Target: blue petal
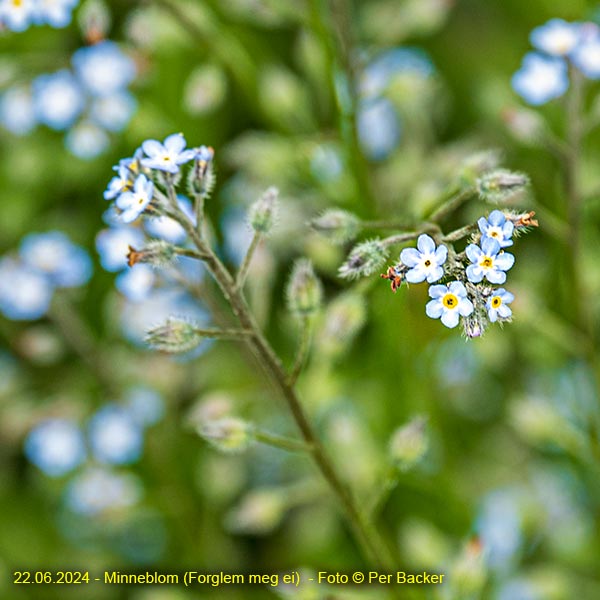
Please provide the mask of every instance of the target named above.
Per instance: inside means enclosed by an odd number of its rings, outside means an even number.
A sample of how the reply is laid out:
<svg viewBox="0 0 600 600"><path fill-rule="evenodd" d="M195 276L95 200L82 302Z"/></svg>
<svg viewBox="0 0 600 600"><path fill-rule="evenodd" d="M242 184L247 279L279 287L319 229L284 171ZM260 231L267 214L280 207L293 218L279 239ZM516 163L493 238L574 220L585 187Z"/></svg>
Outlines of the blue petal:
<svg viewBox="0 0 600 600"><path fill-rule="evenodd" d="M486 279L491 283L498 284L503 284L506 280L506 275L503 271L497 270L489 270L485 275Z"/></svg>
<svg viewBox="0 0 600 600"><path fill-rule="evenodd" d="M440 318L444 310L443 305L441 301L437 299L428 302L426 306L426 313L428 317L435 319Z"/></svg>
<svg viewBox="0 0 600 600"><path fill-rule="evenodd" d="M470 300L466 299L461 299L458 306L458 312L463 316L468 316L473 312L474 308L473 304Z"/></svg>
<svg viewBox="0 0 600 600"><path fill-rule="evenodd" d="M152 140L147 140L142 143L142 148L144 152L148 157L153 158L163 153L165 149L162 144L156 140L150 139Z"/></svg>
<svg viewBox="0 0 600 600"><path fill-rule="evenodd" d="M443 277L444 273L444 271L442 267L437 267L434 269L432 269L427 277L427 281L430 283L433 283L439 280Z"/></svg>
<svg viewBox="0 0 600 600"><path fill-rule="evenodd" d="M424 281L426 277L426 272L419 267L415 267L407 272L405 278L410 283L420 283Z"/></svg>
<svg viewBox="0 0 600 600"><path fill-rule="evenodd" d="M400 255L400 259L405 266L413 267L417 265L421 260L421 254L414 248L407 248L403 249Z"/></svg>
<svg viewBox="0 0 600 600"><path fill-rule="evenodd" d="M445 311L441 318L442 323L449 328L455 328L458 324L460 316L457 310L453 310L451 311Z"/></svg>
<svg viewBox="0 0 600 600"><path fill-rule="evenodd" d="M512 312L510 308L506 304L502 304L497 310L499 316L503 318L507 318L511 316Z"/></svg>
<svg viewBox="0 0 600 600"><path fill-rule="evenodd" d="M514 255L504 252L499 254L495 257L494 264L495 268L499 269L503 271L509 270L513 265L515 261Z"/></svg>
<svg viewBox="0 0 600 600"><path fill-rule="evenodd" d="M467 277L470 281L474 283L478 283L482 281L483 277L483 271L478 265L474 264L468 266L466 270Z"/></svg>
<svg viewBox="0 0 600 600"><path fill-rule="evenodd" d="M477 263L482 253L481 249L475 244L470 244L465 251L467 256L472 263Z"/></svg>
<svg viewBox="0 0 600 600"><path fill-rule="evenodd" d="M428 293L431 298L440 298L444 296L448 291L448 290L447 286L441 284L439 285L430 286Z"/></svg>
<svg viewBox="0 0 600 600"><path fill-rule="evenodd" d="M462 282L458 281L452 281L448 286L449 291L460 298L466 298L467 294L466 288Z"/></svg>
<svg viewBox="0 0 600 600"><path fill-rule="evenodd" d="M502 212L498 210L493 210L490 214L488 218L489 225L501 227L506 220L505 216Z"/></svg>
<svg viewBox="0 0 600 600"><path fill-rule="evenodd" d="M434 253L436 247L434 241L428 234L423 234L419 236L417 242L417 246L420 252L424 254L429 254Z"/></svg>
<svg viewBox="0 0 600 600"><path fill-rule="evenodd" d="M495 256L500 250L500 246L498 242L494 239L489 237L484 237L482 240L481 247L483 254L487 256Z"/></svg>
<svg viewBox="0 0 600 600"><path fill-rule="evenodd" d="M173 153L178 154L182 152L186 145L186 140L182 134L177 133L171 135L166 138L164 142L164 146L168 151Z"/></svg>
<svg viewBox="0 0 600 600"><path fill-rule="evenodd" d="M444 264L447 258L447 253L448 251L446 246L444 245L440 245L435 252L435 257L436 263L440 266Z"/></svg>

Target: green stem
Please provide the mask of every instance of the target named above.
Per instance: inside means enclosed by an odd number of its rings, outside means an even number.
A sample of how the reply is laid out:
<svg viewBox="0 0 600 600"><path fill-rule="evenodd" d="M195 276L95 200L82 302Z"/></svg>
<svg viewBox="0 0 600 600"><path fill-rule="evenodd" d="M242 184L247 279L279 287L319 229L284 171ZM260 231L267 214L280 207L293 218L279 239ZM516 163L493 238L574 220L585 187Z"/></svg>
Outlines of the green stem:
<svg viewBox="0 0 600 600"><path fill-rule="evenodd" d="M377 495L372 500L369 507L368 512L372 519L376 519L379 513L400 481L400 472L398 468L391 466L388 470L383 481L383 483Z"/></svg>
<svg viewBox="0 0 600 600"><path fill-rule="evenodd" d="M311 320L307 315L302 318L301 329L301 338L296 357L288 382L290 386L294 386L303 368L310 349L311 333L312 333Z"/></svg>
<svg viewBox="0 0 600 600"><path fill-rule="evenodd" d="M474 187L468 187L461 190L454 194L428 216L427 220L435 222L439 222L462 206L465 202L478 193Z"/></svg>
<svg viewBox="0 0 600 600"><path fill-rule="evenodd" d="M255 231L249 247L245 255L237 275L235 285L236 289L241 290L243 287L248 273L253 256L262 238L262 233L258 231Z"/></svg>
<svg viewBox="0 0 600 600"><path fill-rule="evenodd" d="M226 328L195 328L194 332L203 337L219 339L226 339L237 340L244 339L252 334L252 332L244 329Z"/></svg>
<svg viewBox="0 0 600 600"><path fill-rule="evenodd" d="M253 430L253 436L258 442L291 452L311 452L312 448L311 446L302 441L275 434L261 430Z"/></svg>

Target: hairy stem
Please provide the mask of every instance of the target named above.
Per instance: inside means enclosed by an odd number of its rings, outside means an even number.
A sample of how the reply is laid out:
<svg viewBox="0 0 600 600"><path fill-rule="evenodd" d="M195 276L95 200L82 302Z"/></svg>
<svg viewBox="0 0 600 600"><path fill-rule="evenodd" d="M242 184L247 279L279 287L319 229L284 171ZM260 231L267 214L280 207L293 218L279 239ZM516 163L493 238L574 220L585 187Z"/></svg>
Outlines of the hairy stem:
<svg viewBox="0 0 600 600"><path fill-rule="evenodd" d="M294 364L290 374L288 382L290 386L294 386L303 368L307 358L310 347L312 329L310 317L305 316L302 318L301 329L301 338Z"/></svg>
<svg viewBox="0 0 600 600"><path fill-rule="evenodd" d="M253 430L253 436L258 442L292 452L311 452L312 448L311 446L302 441L275 434L261 430Z"/></svg>
<svg viewBox="0 0 600 600"><path fill-rule="evenodd" d="M258 231L255 231L249 247L245 255L237 275L235 285L236 289L240 290L243 288L254 254L262 238L262 233Z"/></svg>

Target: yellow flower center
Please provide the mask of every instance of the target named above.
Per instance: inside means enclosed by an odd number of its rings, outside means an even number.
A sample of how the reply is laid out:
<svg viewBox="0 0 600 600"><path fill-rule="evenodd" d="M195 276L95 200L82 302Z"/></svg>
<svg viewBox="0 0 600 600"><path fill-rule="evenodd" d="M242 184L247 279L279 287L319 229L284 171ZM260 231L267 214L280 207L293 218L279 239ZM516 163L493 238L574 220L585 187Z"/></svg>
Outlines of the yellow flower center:
<svg viewBox="0 0 600 600"><path fill-rule="evenodd" d="M431 261L429 259L424 262L424 266L427 267L431 266Z"/></svg>
<svg viewBox="0 0 600 600"><path fill-rule="evenodd" d="M500 296L494 296L491 300L491 304L492 308L496 309L501 306L502 302L502 300Z"/></svg>
<svg viewBox="0 0 600 600"><path fill-rule="evenodd" d="M145 196L140 195L137 200L138 205L140 205L141 206L146 200Z"/></svg>
<svg viewBox="0 0 600 600"><path fill-rule="evenodd" d="M448 293L443 297L442 302L445 307L449 309L453 309L457 307L458 305L458 299L455 295L451 293Z"/></svg>
<svg viewBox="0 0 600 600"><path fill-rule="evenodd" d="M487 256L484 256L480 261L480 266L484 268L492 268L493 264L493 259Z"/></svg>

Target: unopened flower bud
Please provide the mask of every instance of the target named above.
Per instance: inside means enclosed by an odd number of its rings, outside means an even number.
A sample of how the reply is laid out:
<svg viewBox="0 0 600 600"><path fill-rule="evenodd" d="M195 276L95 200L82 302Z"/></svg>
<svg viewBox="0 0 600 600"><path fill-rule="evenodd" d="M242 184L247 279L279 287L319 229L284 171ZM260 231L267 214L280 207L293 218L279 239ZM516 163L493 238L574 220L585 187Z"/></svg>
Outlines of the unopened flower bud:
<svg viewBox="0 0 600 600"><path fill-rule="evenodd" d="M477 180L477 186L480 196L485 200L494 203L503 203L507 202L518 193L522 192L529 185L529 179L525 174L513 172L503 169L497 169L485 174Z"/></svg>
<svg viewBox="0 0 600 600"><path fill-rule="evenodd" d="M407 471L417 464L425 454L429 446L429 442L426 427L426 418L419 416L413 419L409 422L395 431L390 441L389 453L394 463L401 471Z"/></svg>
<svg viewBox="0 0 600 600"><path fill-rule="evenodd" d="M370 275L380 269L387 259L389 255L389 251L379 239L373 239L359 244L354 247L347 258L344 264L339 268L338 273L341 278L354 279L364 276Z"/></svg>
<svg viewBox="0 0 600 600"><path fill-rule="evenodd" d="M461 179L470 184L475 183L476 179L486 172L496 168L501 163L502 153L496 149L488 149L470 155L463 160L462 164Z"/></svg>
<svg viewBox="0 0 600 600"><path fill-rule="evenodd" d="M249 222L254 231L266 234L271 230L275 219L275 215L277 207L278 191L276 187L269 187L258 200L251 205L248 215Z"/></svg>
<svg viewBox="0 0 600 600"><path fill-rule="evenodd" d="M542 116L536 111L529 109L520 108L508 110L503 113L502 117L509 131L518 142L529 145L538 145L545 135L547 127L546 123Z"/></svg>
<svg viewBox="0 0 600 600"><path fill-rule="evenodd" d="M286 505L283 492L275 488L264 488L250 491L234 509L229 512L225 520L225 524L228 530L234 533L245 534L263 535L269 533L279 525L285 513Z"/></svg>
<svg viewBox="0 0 600 600"><path fill-rule="evenodd" d="M205 336L202 335L194 324L182 319L174 317L169 317L165 323L147 331L145 340L149 345L153 349L168 353L183 353L191 350L195 348L201 343Z"/></svg>
<svg viewBox="0 0 600 600"><path fill-rule="evenodd" d="M471 339L481 337L485 330L487 322L479 311L474 311L468 316L463 318L463 322L464 332L467 338Z"/></svg>
<svg viewBox="0 0 600 600"><path fill-rule="evenodd" d="M357 216L347 211L336 209L331 209L326 211L319 217L311 221L312 228L324 235L334 244L341 245L356 238L361 229L360 220Z"/></svg>
<svg viewBox="0 0 600 600"><path fill-rule="evenodd" d="M78 21L84 37L89 44L94 44L104 40L111 26L111 11L103 0L87 0L83 4L78 12Z"/></svg>
<svg viewBox="0 0 600 600"><path fill-rule="evenodd" d="M245 421L241 419L233 417L224 417L219 419L206 421L200 424L197 429L198 434L215 448L223 452L230 453L240 453L246 450L253 440L251 425Z"/></svg>
<svg viewBox="0 0 600 600"><path fill-rule="evenodd" d="M322 300L322 284L314 272L311 261L307 259L299 259L294 264L287 290L287 298L290 311L301 316L307 316L313 314L320 308Z"/></svg>
<svg viewBox="0 0 600 600"><path fill-rule="evenodd" d="M127 254L128 264L131 267L139 263L146 263L154 267L164 267L172 263L176 255L174 246L166 241L160 240L152 240L144 248L137 250L129 245L129 253Z"/></svg>
<svg viewBox="0 0 600 600"><path fill-rule="evenodd" d="M360 294L352 293L347 293L339 296L329 304L326 310L323 325L319 332L317 339L318 348L321 353L333 359L339 356L348 348L366 320L366 307L364 299Z"/></svg>
<svg viewBox="0 0 600 600"><path fill-rule="evenodd" d="M212 191L216 180L214 172L214 162L213 164L214 150L210 147L202 146L196 149L196 155L194 161L193 168L189 171L188 180L188 186L189 190L192 195L199 195L204 197L208 197Z"/></svg>

